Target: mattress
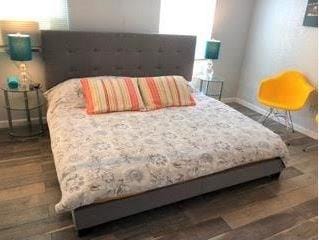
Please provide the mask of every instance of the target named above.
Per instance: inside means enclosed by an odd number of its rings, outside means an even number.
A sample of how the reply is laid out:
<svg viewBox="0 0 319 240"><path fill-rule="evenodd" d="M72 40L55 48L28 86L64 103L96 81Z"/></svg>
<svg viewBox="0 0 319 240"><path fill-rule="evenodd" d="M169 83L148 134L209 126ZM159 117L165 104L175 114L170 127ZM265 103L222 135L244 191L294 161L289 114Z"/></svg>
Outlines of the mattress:
<svg viewBox="0 0 319 240"><path fill-rule="evenodd" d="M56 212L61 212L73 210L79 207L98 202L103 202L126 197L152 190L179 183L251 163L281 157L284 161L287 154L286 146L279 136L263 126L224 104L218 101L198 93L194 94L196 105L188 107L175 107L146 112L121 112L87 116L78 78L61 83L47 92L48 106L47 120L50 132L52 150L61 191L62 195L61 200L56 206Z"/></svg>

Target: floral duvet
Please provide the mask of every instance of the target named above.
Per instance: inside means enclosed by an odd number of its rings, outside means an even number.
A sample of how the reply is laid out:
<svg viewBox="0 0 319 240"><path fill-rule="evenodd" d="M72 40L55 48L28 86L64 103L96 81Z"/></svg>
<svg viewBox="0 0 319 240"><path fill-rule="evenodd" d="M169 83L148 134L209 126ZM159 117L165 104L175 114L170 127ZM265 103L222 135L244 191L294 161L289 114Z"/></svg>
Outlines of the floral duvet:
<svg viewBox="0 0 319 240"><path fill-rule="evenodd" d="M188 107L175 107L146 112L129 112L111 113L96 115L87 115L78 79L72 79L62 83L48 91L46 95L49 104L47 116L51 139L51 144L57 173L62 195L61 201L56 205L56 212L70 211L79 207L97 202L103 202L130 196L214 173L238 166L279 157L284 158L287 153L287 148L279 136L263 126L217 100L198 94L193 95L197 105Z"/></svg>

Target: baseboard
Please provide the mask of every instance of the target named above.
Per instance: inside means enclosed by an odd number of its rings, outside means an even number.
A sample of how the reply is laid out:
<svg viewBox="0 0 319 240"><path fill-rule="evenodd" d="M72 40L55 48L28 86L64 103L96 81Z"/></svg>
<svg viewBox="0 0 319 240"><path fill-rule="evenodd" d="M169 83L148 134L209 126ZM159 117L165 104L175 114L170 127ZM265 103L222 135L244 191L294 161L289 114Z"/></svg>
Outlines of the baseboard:
<svg viewBox="0 0 319 240"><path fill-rule="evenodd" d="M23 126L27 124L27 120L25 119L15 119L13 120L12 121L13 125L19 127L19 126ZM9 127L9 125L8 120L3 120L1 121L0 122L0 129L10 128ZM36 123L35 124L40 120L37 118L31 118L32 123ZM43 117L43 122L46 123L46 119L47 118Z"/></svg>
<svg viewBox="0 0 319 240"><path fill-rule="evenodd" d="M237 98L231 97L227 98L222 98L221 101L225 103L237 102Z"/></svg>
<svg viewBox="0 0 319 240"><path fill-rule="evenodd" d="M239 98L235 98L235 102L236 102L242 105L263 115L267 113L267 110L264 109L249 102L245 100ZM300 125L294 123L294 129L299 132L314 139L318 139L318 137L317 133L311 130L307 129ZM272 118L273 120L282 123L280 124L284 124L286 123L282 120L283 121L278 121L278 119Z"/></svg>

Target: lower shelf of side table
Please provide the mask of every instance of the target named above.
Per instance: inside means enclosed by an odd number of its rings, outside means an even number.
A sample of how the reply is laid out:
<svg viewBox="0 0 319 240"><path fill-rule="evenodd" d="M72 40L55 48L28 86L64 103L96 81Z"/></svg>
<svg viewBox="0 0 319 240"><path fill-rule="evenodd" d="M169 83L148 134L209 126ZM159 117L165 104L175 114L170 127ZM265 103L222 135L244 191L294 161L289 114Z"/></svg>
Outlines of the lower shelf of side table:
<svg viewBox="0 0 319 240"><path fill-rule="evenodd" d="M10 136L17 137L32 137L41 135L44 133L44 129L42 128L38 125L32 125L31 128L27 126L20 127L14 127L13 129L9 129L8 133Z"/></svg>

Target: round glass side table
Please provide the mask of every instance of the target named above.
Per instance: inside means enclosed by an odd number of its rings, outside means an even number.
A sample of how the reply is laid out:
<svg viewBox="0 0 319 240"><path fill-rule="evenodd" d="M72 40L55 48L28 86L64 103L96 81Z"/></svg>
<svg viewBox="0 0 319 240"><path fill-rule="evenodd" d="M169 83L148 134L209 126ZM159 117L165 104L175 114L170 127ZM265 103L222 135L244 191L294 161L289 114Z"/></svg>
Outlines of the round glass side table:
<svg viewBox="0 0 319 240"><path fill-rule="evenodd" d="M43 104L40 99L40 89L38 88L31 89L23 88L11 89L7 87L1 87L2 92L3 90L5 101L5 108L7 112L8 121L9 125L9 130L8 135L16 137L31 137L40 135L44 133L44 128L42 114L42 108ZM12 112L16 112L15 111L24 113L27 121L27 125L23 127L14 127L12 119ZM36 112L38 116L38 124L32 123L31 116L32 111ZM33 104L30 104L30 99L31 95L34 95L33 98L35 100ZM13 105L13 98L17 103ZM23 96L23 102L21 100Z"/></svg>
<svg viewBox="0 0 319 240"><path fill-rule="evenodd" d="M199 76L198 78L200 81L200 88L199 90L206 95L210 97L215 97L219 99L217 100L221 100L222 95L223 87L224 80L220 77L216 75L214 75L210 77L206 76ZM214 86L215 85L219 85L217 86L218 88L216 92L210 93L209 94L209 90L211 84L213 88ZM205 84L205 91L203 90L204 86Z"/></svg>

